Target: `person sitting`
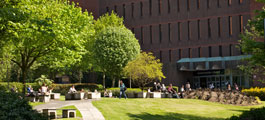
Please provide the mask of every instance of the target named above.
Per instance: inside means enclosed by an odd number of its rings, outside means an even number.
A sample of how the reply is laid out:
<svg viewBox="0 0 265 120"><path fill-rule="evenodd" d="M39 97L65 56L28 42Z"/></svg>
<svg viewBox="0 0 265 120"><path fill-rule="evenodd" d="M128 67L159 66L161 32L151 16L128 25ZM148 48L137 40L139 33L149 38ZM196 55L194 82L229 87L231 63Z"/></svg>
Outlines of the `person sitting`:
<svg viewBox="0 0 265 120"><path fill-rule="evenodd" d="M158 81L157 86L157 91L161 92L162 87L160 83Z"/></svg>
<svg viewBox="0 0 265 120"><path fill-rule="evenodd" d="M161 87L162 92L167 92L167 90L164 83L163 85L162 83L162 89Z"/></svg>
<svg viewBox="0 0 265 120"><path fill-rule="evenodd" d="M168 92L172 94L176 94L176 92L173 88L172 84L170 84L170 86L168 88Z"/></svg>
<svg viewBox="0 0 265 120"><path fill-rule="evenodd" d="M113 91L109 90L108 94L111 99L112 97L112 92Z"/></svg>
<svg viewBox="0 0 265 120"><path fill-rule="evenodd" d="M209 86L210 89L214 89L214 84L212 82Z"/></svg>
<svg viewBox="0 0 265 120"><path fill-rule="evenodd" d="M185 93L184 85L182 85L180 90L180 94L181 98L184 98L184 93L185 95L184 91Z"/></svg>
<svg viewBox="0 0 265 120"><path fill-rule="evenodd" d="M74 85L73 84L71 88L70 88L68 93L73 93L77 92Z"/></svg>
<svg viewBox="0 0 265 120"><path fill-rule="evenodd" d="M27 95L30 96L35 96L35 94L33 89L30 84L27 88Z"/></svg>
<svg viewBox="0 0 265 120"><path fill-rule="evenodd" d="M41 89L41 94L47 94L48 90L48 88L45 84L44 82L43 84L40 89Z"/></svg>
<svg viewBox="0 0 265 120"><path fill-rule="evenodd" d="M16 86L14 85L10 90L11 92L16 93L18 92Z"/></svg>
<svg viewBox="0 0 265 120"><path fill-rule="evenodd" d="M187 82L186 87L186 91L190 91L191 89L190 84L191 83Z"/></svg>

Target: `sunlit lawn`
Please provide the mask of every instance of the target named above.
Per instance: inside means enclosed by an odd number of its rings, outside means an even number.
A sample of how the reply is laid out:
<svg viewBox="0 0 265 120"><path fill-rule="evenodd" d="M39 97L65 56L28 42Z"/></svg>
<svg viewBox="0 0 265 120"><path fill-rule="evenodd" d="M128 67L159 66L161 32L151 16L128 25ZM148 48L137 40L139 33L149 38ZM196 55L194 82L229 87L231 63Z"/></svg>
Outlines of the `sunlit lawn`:
<svg viewBox="0 0 265 120"><path fill-rule="evenodd" d="M103 98L98 101L93 101L93 105L99 109L104 116L106 120L126 120L130 119L143 120L222 120L230 117L233 115L238 115L247 110L251 108L255 108L265 106L265 101L262 105L250 106L241 106L227 105L199 100L185 99L127 99L107 98Z"/></svg>
<svg viewBox="0 0 265 120"><path fill-rule="evenodd" d="M37 106L42 104L46 104L43 102L29 102L29 103L32 107Z"/></svg>

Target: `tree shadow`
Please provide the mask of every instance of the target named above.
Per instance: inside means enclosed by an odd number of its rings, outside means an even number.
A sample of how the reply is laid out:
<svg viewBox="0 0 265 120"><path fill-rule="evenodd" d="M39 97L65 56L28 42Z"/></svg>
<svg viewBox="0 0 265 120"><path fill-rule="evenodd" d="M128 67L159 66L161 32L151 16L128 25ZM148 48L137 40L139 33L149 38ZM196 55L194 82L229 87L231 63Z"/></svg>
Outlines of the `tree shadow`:
<svg viewBox="0 0 265 120"><path fill-rule="evenodd" d="M153 114L146 113L138 114L130 114L129 112L128 116L129 115L131 119L136 120L225 120L224 118L220 118L208 117L204 117L192 115L183 114L175 113L166 113L165 115Z"/></svg>

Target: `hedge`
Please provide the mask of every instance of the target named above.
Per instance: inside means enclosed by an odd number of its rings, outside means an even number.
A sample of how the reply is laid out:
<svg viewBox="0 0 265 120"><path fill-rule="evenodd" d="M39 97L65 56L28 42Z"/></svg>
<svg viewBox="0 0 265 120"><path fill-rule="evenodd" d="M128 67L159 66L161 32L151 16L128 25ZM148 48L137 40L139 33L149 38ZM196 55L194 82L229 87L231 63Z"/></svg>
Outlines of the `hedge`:
<svg viewBox="0 0 265 120"><path fill-rule="evenodd" d="M83 89L89 91L94 91L96 88L98 91L102 91L103 90L103 86L99 84L89 83L76 83L74 84L52 84L51 88L53 88L53 92L58 93L60 93L64 95L64 94L68 92L70 87L73 85L75 85L76 90L80 90ZM18 92L22 92L23 88L23 84L18 82L11 82L9 83L9 87L11 90L12 86L16 86L18 91ZM8 83L4 82L0 82L0 91L9 91L8 88ZM35 92L36 91L39 89L39 85L35 83L28 83L25 85L31 85Z"/></svg>
<svg viewBox="0 0 265 120"><path fill-rule="evenodd" d="M47 116L43 116L43 114L36 112L38 111L33 110L31 106L29 105L28 101L24 99L21 96L23 95L16 93L6 92L0 91L0 120L12 120L10 119L17 120L46 120L48 119Z"/></svg>
<svg viewBox="0 0 265 120"><path fill-rule="evenodd" d="M253 108L249 111L245 111L239 116L233 116L227 120L265 120L265 107L261 107L263 108L254 108L253 110Z"/></svg>
<svg viewBox="0 0 265 120"><path fill-rule="evenodd" d="M244 89L243 88L242 92L248 94L246 95L254 96L258 96L263 102L265 99L265 88L264 88L254 87L256 88Z"/></svg>

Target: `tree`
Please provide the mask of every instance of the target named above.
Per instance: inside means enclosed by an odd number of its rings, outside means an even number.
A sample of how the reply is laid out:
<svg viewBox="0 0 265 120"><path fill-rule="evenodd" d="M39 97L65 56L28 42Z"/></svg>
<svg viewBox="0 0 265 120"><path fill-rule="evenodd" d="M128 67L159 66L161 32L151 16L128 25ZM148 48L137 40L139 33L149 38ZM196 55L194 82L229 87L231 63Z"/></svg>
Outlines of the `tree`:
<svg viewBox="0 0 265 120"><path fill-rule="evenodd" d="M136 59L128 63L124 70L127 74L127 76L132 78L134 84L138 86L143 90L146 85L157 80L160 80L166 77L163 75L162 68L163 64L162 63L161 64L159 59L156 60L152 53L148 53L142 52Z"/></svg>
<svg viewBox="0 0 265 120"><path fill-rule="evenodd" d="M95 38L94 49L94 53L95 59L97 62L97 64L103 72L114 77L120 77L124 67L126 66L128 62L136 58L136 57L140 52L140 46L137 40L132 32L124 27L113 27L109 26L111 27L107 27L96 34ZM114 83L112 85L114 88Z"/></svg>
<svg viewBox="0 0 265 120"><path fill-rule="evenodd" d="M252 55L251 58L247 59L248 63L248 65L246 66L240 66L241 69L247 73L251 75L256 74L260 74L264 76L265 74L265 52L264 33L264 24L265 12L265 8L261 9L263 10L257 10L256 13L257 15L251 20L249 22L247 26L250 29L246 29L244 33L244 34L241 35L240 46L241 49L243 53ZM265 80L263 77L263 81Z"/></svg>
<svg viewBox="0 0 265 120"><path fill-rule="evenodd" d="M22 80L26 88L26 77L28 72L33 64L37 62L44 64L49 64L53 68L63 67L66 65L70 65L80 61L83 55L87 52L84 46L90 39L94 33L93 24L93 17L86 12L82 12L81 8L76 7L74 3L70 4L65 0L22 0L18 4L11 7L3 8L0 9L0 28L0 32L3 37L0 38L3 42L3 46L9 46L9 48L13 57L11 60L19 66L22 72ZM25 93L25 88L23 90Z"/></svg>
<svg viewBox="0 0 265 120"><path fill-rule="evenodd" d="M113 10L111 14L107 13L101 16L96 20L94 24L95 24L95 36L97 36L103 30L108 27L115 27L126 28L123 23L123 18L118 17L118 16ZM93 66L93 70L98 72L102 72L103 74L103 86L105 89L105 81L106 75L107 70L102 66L99 59L97 59L97 55L92 52L92 56L96 57L94 58L96 59L92 59ZM94 44L96 40L96 37L95 37L94 42L93 40L92 44L88 44L88 48L94 50ZM113 77L113 83L115 80ZM114 83L113 84L112 86L114 86Z"/></svg>

